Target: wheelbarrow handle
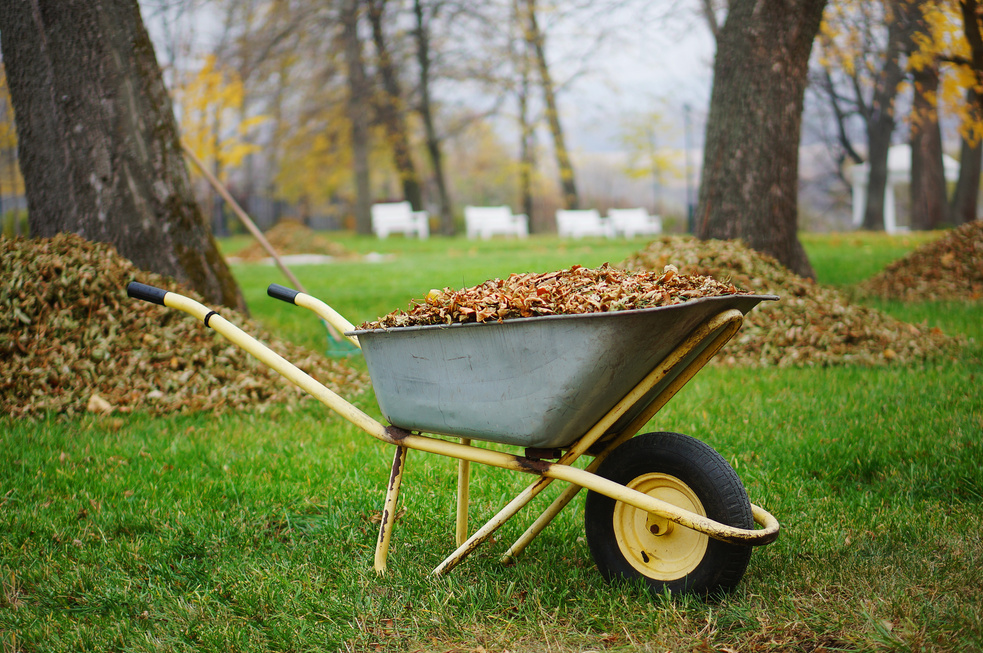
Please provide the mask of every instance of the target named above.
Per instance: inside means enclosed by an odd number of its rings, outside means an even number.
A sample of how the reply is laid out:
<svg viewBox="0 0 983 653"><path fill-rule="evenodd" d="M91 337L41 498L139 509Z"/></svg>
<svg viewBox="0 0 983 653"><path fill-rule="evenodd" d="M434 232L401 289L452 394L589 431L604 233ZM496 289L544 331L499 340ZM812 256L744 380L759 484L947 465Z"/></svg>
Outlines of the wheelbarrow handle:
<svg viewBox="0 0 983 653"><path fill-rule="evenodd" d="M267 290L269 296L291 304L296 304L296 298L301 292L278 284L270 284Z"/></svg>
<svg viewBox="0 0 983 653"><path fill-rule="evenodd" d="M270 284L266 292L270 297L311 310L327 323L338 329L345 338L355 346L360 348L357 337L348 334L356 329L351 323L334 309L322 301L310 295L279 284Z"/></svg>
<svg viewBox="0 0 983 653"><path fill-rule="evenodd" d="M134 281L129 283L126 290L129 297L142 300L159 305L164 305L164 297L168 292L159 288Z"/></svg>

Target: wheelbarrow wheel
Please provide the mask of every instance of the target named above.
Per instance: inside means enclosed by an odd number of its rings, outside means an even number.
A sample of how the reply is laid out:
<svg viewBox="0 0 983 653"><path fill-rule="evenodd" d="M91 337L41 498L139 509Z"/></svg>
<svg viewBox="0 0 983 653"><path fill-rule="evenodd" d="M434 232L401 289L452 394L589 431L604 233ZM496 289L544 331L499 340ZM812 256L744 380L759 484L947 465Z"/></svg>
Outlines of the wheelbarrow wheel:
<svg viewBox="0 0 983 653"><path fill-rule="evenodd" d="M751 555L751 547L725 543L590 490L585 503L585 528L587 542L598 569L609 582L643 580L652 592L690 593L706 596L721 595L733 590L742 578ZM741 528L752 528L754 523L748 496L736 472L713 448L692 437L674 433L659 432L639 435L616 448L598 468L598 475L724 524Z"/></svg>

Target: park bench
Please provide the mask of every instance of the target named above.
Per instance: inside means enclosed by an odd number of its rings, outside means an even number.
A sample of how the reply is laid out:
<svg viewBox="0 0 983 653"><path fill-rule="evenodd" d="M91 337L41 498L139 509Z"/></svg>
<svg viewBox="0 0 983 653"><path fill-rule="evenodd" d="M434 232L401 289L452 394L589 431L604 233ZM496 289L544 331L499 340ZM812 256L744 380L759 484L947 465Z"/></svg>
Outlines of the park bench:
<svg viewBox="0 0 983 653"><path fill-rule="evenodd" d="M374 204L371 208L372 226L373 232L380 238L386 238L392 233L402 233L408 236L415 235L421 239L426 239L429 235L429 217L427 211L413 211L410 202L398 202Z"/></svg>
<svg viewBox="0 0 983 653"><path fill-rule="evenodd" d="M492 206L488 207L466 206L464 210L467 237L487 239L496 234L514 236L521 238L528 238L528 217L524 214L513 215L509 206Z"/></svg>
<svg viewBox="0 0 983 653"><path fill-rule="evenodd" d="M608 209L608 220L611 228L615 234L630 238L640 235L659 235L662 230L662 222L661 217L657 215L653 216L648 214L647 210L643 208L630 208L626 209Z"/></svg>
<svg viewBox="0 0 983 653"><path fill-rule="evenodd" d="M612 237L613 233L607 221L601 217L598 211L594 209L580 210L571 210L561 209L556 212L557 232L559 236L564 237L580 238L586 236L599 236Z"/></svg>

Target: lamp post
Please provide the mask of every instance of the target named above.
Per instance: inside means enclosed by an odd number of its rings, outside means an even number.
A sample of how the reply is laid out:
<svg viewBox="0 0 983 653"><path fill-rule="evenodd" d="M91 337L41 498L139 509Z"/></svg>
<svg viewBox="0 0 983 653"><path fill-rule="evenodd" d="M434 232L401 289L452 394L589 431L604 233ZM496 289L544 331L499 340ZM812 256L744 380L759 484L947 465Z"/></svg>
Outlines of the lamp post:
<svg viewBox="0 0 983 653"><path fill-rule="evenodd" d="M684 114L684 145L685 167L685 181L687 228L688 233L694 233L694 208L692 200L690 173L691 162L690 161L690 114L691 108L688 103L684 103L683 108Z"/></svg>

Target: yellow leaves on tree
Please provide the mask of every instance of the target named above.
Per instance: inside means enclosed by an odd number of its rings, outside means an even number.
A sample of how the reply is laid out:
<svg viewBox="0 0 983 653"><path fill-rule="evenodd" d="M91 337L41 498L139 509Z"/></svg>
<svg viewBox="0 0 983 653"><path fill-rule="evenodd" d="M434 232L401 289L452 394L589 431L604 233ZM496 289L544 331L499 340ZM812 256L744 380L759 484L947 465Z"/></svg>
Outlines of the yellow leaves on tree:
<svg viewBox="0 0 983 653"><path fill-rule="evenodd" d="M920 70L927 66L940 65L940 85L937 93L927 98L940 110L958 117L961 135L975 145L983 138L983 121L975 103L967 101L967 90L975 87L978 93L983 93L970 66L960 62L970 60L970 49L966 39L958 0L938 0L922 4L924 29L913 35L914 51L909 55L908 66L910 70ZM917 122L918 117L914 116L913 121Z"/></svg>
<svg viewBox="0 0 983 653"><path fill-rule="evenodd" d="M938 67L940 78L938 91L923 93L931 106L958 119L962 135L975 144L983 137L983 123L974 103L967 101L967 90L976 86L976 78L969 66L960 63L969 59L969 46L965 39L959 0L930 0L904 7L891 2L871 2L867 0L842 0L827 6L817 41L818 62L828 71L839 70L856 81L859 88L866 88L876 78L883 53L878 51L875 35L878 31L887 32L887 24L899 18L895 13L904 10L918 12L910 14L918 19L909 38L912 46L903 64L909 72L921 71L926 67ZM899 92L911 91L911 83L906 81L898 88ZM910 115L908 120L916 126L924 116Z"/></svg>
<svg viewBox="0 0 983 653"><path fill-rule="evenodd" d="M0 195L9 196L19 196L25 193L24 181L19 168L16 157L17 137L12 104L8 89L5 71L2 63L0 63Z"/></svg>
<svg viewBox="0 0 983 653"><path fill-rule="evenodd" d="M244 88L241 80L236 73L218 66L215 56L209 55L201 69L175 91L180 117L180 125L183 139L187 146L203 161L219 170L221 179L227 169L237 167L247 155L258 150L258 146L244 140L253 129L267 120L266 116L242 117L244 101Z"/></svg>
<svg viewBox="0 0 983 653"><path fill-rule="evenodd" d="M624 170L629 177L635 179L653 178L660 187L666 176L681 177L678 162L682 157L678 152L661 146L659 142L663 134L672 134L674 130L658 111L630 115L622 124L620 139L628 154L628 162Z"/></svg>
<svg viewBox="0 0 983 653"><path fill-rule="evenodd" d="M283 153L276 177L277 197L291 202L307 201L315 206L329 201L343 188L350 183L352 159L350 125L342 110L342 105L338 104L334 115L326 116L326 120L312 120L298 126L283 140Z"/></svg>

